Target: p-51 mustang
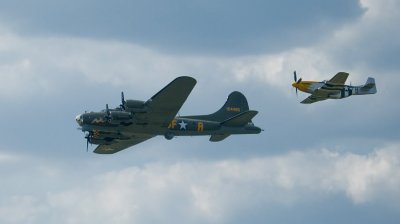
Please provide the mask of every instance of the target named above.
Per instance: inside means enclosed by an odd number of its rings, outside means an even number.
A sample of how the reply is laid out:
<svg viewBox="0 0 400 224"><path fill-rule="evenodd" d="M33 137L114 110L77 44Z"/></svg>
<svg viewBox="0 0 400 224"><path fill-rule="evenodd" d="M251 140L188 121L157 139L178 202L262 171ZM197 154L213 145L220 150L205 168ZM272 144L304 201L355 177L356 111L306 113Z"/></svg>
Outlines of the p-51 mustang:
<svg viewBox="0 0 400 224"><path fill-rule="evenodd" d="M377 92L374 78L369 77L365 85L356 86L344 85L350 73L340 72L336 74L333 78L328 81L319 82L311 81L302 81L301 77L298 81L296 71L294 71L294 83L291 85L296 88L296 95L298 89L303 92L311 93L311 95L300 103L309 104L328 99L340 99L348 97L352 95L359 95L374 94Z"/></svg>
<svg viewBox="0 0 400 224"><path fill-rule="evenodd" d="M249 110L248 104L245 96L241 93L236 91L231 93L222 108L216 112L208 115L182 116L175 117L183 104L196 84L196 80L191 77L184 76L177 78L170 83L148 100L146 102L137 100L124 100L124 95L122 91L121 96L121 105L114 109L109 109L107 104L105 110L98 112L91 112L78 115L76 118L77 123L81 126L81 130L87 133L85 137L87 140L87 149L89 143L98 145L94 152L101 154L112 154L147 140L158 135L162 135L169 140L176 136L188 136L211 135L210 141L214 142L221 141L233 134L257 134L262 131L252 123L252 119L258 112L254 110Z"/></svg>

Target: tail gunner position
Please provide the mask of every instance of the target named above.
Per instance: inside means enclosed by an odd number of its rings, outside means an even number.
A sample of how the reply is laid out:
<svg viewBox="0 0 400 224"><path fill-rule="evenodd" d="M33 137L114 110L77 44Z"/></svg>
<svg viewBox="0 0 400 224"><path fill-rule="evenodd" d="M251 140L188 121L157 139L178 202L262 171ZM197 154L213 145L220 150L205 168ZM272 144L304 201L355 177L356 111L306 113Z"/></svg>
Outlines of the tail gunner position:
<svg viewBox="0 0 400 224"><path fill-rule="evenodd" d="M123 92L121 95L121 105L114 109L109 109L107 104L105 110L98 112L91 112L78 115L76 119L82 131L87 133L85 137L87 140L87 149L89 143L98 145L94 152L101 154L111 154L130 147L147 140L158 135L162 135L169 140L176 136L193 136L210 135L210 141L214 142L221 141L231 135L238 134L257 134L261 132L261 129L253 124L252 119L256 116L258 112L254 110L249 110L248 104L245 96L241 93L236 91L231 93L222 108L213 114L206 115L184 116L176 116L176 115L194 87L196 83L195 78L184 76L175 79L147 101L131 100L125 100Z"/></svg>

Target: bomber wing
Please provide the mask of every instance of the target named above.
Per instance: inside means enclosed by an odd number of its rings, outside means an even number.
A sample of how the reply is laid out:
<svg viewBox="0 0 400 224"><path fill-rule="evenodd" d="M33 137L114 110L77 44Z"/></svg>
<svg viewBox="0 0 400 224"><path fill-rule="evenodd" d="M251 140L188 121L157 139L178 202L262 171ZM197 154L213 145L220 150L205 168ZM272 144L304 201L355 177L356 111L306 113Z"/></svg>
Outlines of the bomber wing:
<svg viewBox="0 0 400 224"><path fill-rule="evenodd" d="M147 101L146 104L148 111L144 113L137 114L137 118L141 123L159 127L167 127L171 120L173 120L194 87L197 81L191 77L183 76L177 78L162 89ZM112 154L147 140L155 136L151 134L139 134L126 140L114 139L115 143L107 145L99 145L94 151L95 153L104 154Z"/></svg>
<svg viewBox="0 0 400 224"><path fill-rule="evenodd" d="M344 72L341 72L337 73L334 77L330 79L327 83L333 85L344 85L349 75L349 73Z"/></svg>
<svg viewBox="0 0 400 224"><path fill-rule="evenodd" d="M120 151L145 141L155 136L156 135L135 135L135 136L129 139L125 140L114 140L117 142L107 145L99 145L94 151L94 153L103 154L112 154Z"/></svg>
<svg viewBox="0 0 400 224"><path fill-rule="evenodd" d="M303 104L309 104L328 99L329 94L328 92L321 89L316 89L311 95L301 102Z"/></svg>
<svg viewBox="0 0 400 224"><path fill-rule="evenodd" d="M170 83L162 89L147 101L146 105L149 109L147 113L138 114L138 118L141 122L159 126L163 127L167 127L171 120L173 120L176 115L189 95L196 84L196 80L194 78L186 76L182 76L177 78Z"/></svg>

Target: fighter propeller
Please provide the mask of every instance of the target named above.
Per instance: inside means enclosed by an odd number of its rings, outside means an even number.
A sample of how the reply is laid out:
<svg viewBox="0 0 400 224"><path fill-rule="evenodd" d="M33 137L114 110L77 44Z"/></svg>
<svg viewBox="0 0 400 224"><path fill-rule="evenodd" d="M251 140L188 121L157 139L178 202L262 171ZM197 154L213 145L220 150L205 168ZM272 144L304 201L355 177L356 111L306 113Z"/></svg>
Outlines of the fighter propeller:
<svg viewBox="0 0 400 224"><path fill-rule="evenodd" d="M296 83L297 84L301 82L302 80L302 79L301 77L298 81L297 79L297 75L295 70L294 72L294 80ZM295 86L296 90L296 96L298 93L298 88L296 87Z"/></svg>

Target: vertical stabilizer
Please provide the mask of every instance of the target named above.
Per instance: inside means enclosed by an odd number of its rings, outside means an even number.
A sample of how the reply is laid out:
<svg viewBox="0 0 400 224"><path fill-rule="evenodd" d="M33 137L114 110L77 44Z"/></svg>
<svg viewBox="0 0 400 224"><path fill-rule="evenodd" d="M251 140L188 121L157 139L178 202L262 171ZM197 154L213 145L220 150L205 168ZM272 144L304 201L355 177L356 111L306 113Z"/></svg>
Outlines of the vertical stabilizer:
<svg viewBox="0 0 400 224"><path fill-rule="evenodd" d="M366 84L362 86L361 87L359 93L360 94L375 94L377 91L376 87L375 80L374 78L369 77L367 80Z"/></svg>
<svg viewBox="0 0 400 224"><path fill-rule="evenodd" d="M213 119L211 120L220 121L224 121L241 113L249 110L249 108L247 100L243 94L237 91L233 92L229 95L227 100L223 106L216 112L210 115L209 116Z"/></svg>
<svg viewBox="0 0 400 224"><path fill-rule="evenodd" d="M201 119L206 120L221 122L238 115L239 114L248 111L249 109L248 103L246 97L241 93L237 91L234 91L229 95L227 100L223 106L216 112L212 114L207 115L189 116L185 116L185 118Z"/></svg>

